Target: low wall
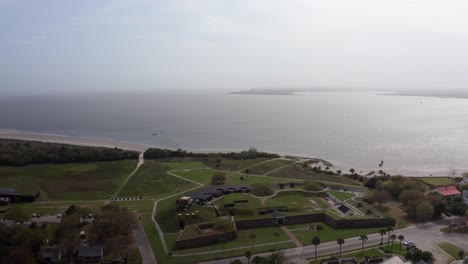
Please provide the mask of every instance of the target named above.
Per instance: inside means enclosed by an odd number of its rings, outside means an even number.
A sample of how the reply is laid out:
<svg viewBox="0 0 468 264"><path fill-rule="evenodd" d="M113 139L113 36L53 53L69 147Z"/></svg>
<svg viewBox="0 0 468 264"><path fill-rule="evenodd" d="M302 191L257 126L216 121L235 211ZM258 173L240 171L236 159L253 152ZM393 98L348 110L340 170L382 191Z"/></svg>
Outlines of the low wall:
<svg viewBox="0 0 468 264"><path fill-rule="evenodd" d="M315 222L323 222L335 229L354 228L361 228L382 227L395 226L397 220L390 218L362 219L335 219L325 213L317 213L313 214L301 215L293 216L289 216L277 218L271 218L259 219L235 221L238 230L245 229L249 229L265 227L270 227L283 225L296 224L310 223Z"/></svg>
<svg viewBox="0 0 468 264"><path fill-rule="evenodd" d="M197 247L209 245L219 243L224 240L226 241L233 240L237 238L237 233L235 229L234 231L216 234L209 236L199 237L191 239L183 240L176 241L173 250L177 250Z"/></svg>

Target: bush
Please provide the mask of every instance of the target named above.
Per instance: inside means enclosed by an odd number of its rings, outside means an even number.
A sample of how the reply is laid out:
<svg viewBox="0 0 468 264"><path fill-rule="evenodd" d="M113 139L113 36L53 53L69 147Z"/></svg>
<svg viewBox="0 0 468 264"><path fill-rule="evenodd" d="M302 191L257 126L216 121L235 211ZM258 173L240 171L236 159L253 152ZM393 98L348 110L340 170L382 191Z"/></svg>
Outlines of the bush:
<svg viewBox="0 0 468 264"><path fill-rule="evenodd" d="M263 183L261 184L254 184L252 185L251 194L262 197L265 196L269 196L274 194L274 190L272 186L268 184Z"/></svg>
<svg viewBox="0 0 468 264"><path fill-rule="evenodd" d="M321 191L322 189L317 183L313 182L306 182L304 186L303 187L304 190L309 191Z"/></svg>

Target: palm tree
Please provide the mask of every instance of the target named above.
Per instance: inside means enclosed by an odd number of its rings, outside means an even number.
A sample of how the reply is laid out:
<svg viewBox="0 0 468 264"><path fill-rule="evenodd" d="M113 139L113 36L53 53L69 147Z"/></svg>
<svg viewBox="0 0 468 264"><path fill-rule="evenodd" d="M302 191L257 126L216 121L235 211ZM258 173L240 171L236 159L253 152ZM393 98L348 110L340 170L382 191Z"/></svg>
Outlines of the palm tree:
<svg viewBox="0 0 468 264"><path fill-rule="evenodd" d="M400 242L400 252L401 250L401 244L404 239L405 239L403 235L399 235L398 238L398 239Z"/></svg>
<svg viewBox="0 0 468 264"><path fill-rule="evenodd" d="M393 246L394 242L397 237L395 234L392 234L390 237L392 241L391 252L393 252Z"/></svg>
<svg viewBox="0 0 468 264"><path fill-rule="evenodd" d="M393 233L393 227L389 226L388 226L386 230L387 232L388 239L387 244L387 252L389 249L390 239L390 235L392 231Z"/></svg>
<svg viewBox="0 0 468 264"><path fill-rule="evenodd" d="M254 239L255 241L256 235L253 233L252 232L249 236L252 241L251 248L252 252L253 251L254 243Z"/></svg>
<svg viewBox="0 0 468 264"><path fill-rule="evenodd" d="M362 252L363 254L364 245L365 243L368 239L367 235L363 234L362 236L361 234L359 240L363 241L362 242Z"/></svg>
<svg viewBox="0 0 468 264"><path fill-rule="evenodd" d="M242 176L240 176L240 180L242 184L245 180L246 179Z"/></svg>
<svg viewBox="0 0 468 264"><path fill-rule="evenodd" d="M275 238L275 249L277 249L277 244L278 240L277 242L279 235L280 237L280 233L277 231L276 230L273 234Z"/></svg>
<svg viewBox="0 0 468 264"><path fill-rule="evenodd" d="M316 230L318 231L318 235L320 236L320 231L323 230L323 226L319 224L316 226Z"/></svg>
<svg viewBox="0 0 468 264"><path fill-rule="evenodd" d="M248 264L250 264L250 261L252 256L252 252L250 251L246 251L245 256L247 258L248 262Z"/></svg>
<svg viewBox="0 0 468 264"><path fill-rule="evenodd" d="M345 242L344 238L339 238L338 237L337 242L339 245L339 249L340 247L339 251L339 255L341 258L341 254L342 244L346 243Z"/></svg>
<svg viewBox="0 0 468 264"><path fill-rule="evenodd" d="M381 240L380 245L384 244L383 243L383 237L386 233L386 230L384 229L380 229L378 233L381 235Z"/></svg>
<svg viewBox="0 0 468 264"><path fill-rule="evenodd" d="M312 243L315 247L315 259L317 262L317 246L320 245L321 242L319 236L314 236L312 240Z"/></svg>
<svg viewBox="0 0 468 264"><path fill-rule="evenodd" d="M247 176L247 180L249 178L250 168L249 170L248 168L244 170L244 172Z"/></svg>

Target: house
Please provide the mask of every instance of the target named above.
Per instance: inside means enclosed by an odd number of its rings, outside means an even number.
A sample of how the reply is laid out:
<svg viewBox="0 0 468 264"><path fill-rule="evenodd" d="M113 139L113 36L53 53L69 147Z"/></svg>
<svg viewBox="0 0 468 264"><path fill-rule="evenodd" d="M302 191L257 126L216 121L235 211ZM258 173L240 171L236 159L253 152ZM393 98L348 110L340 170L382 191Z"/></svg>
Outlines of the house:
<svg viewBox="0 0 468 264"><path fill-rule="evenodd" d="M406 261L401 258L403 257L397 256L392 256L394 257L389 257L391 258L384 260L386 261L380 262L383 264L409 264L413 262L409 261Z"/></svg>
<svg viewBox="0 0 468 264"><path fill-rule="evenodd" d="M41 247L40 252L40 253L42 257L46 263L59 263L62 257L62 250L58 245L54 245L52 246L45 246Z"/></svg>
<svg viewBox="0 0 468 264"><path fill-rule="evenodd" d="M441 196L446 197L453 197L458 196L461 194L456 187L457 186L451 185L449 186L443 186L437 187L436 192L440 194Z"/></svg>
<svg viewBox="0 0 468 264"><path fill-rule="evenodd" d="M463 203L467 206L468 206L468 190L464 190L462 194Z"/></svg>
<svg viewBox="0 0 468 264"><path fill-rule="evenodd" d="M82 263L98 263L102 261L103 259L103 246L99 245L95 246L87 246L81 245L78 251L78 258L81 264Z"/></svg>
<svg viewBox="0 0 468 264"><path fill-rule="evenodd" d="M0 197L0 206L8 206L10 202L10 198L8 197Z"/></svg>
<svg viewBox="0 0 468 264"><path fill-rule="evenodd" d="M0 198L9 198L10 203L11 202L20 202L18 203L25 202L33 202L40 196L40 192L38 191L37 193L33 194L26 194L18 193L15 188L0 187Z"/></svg>

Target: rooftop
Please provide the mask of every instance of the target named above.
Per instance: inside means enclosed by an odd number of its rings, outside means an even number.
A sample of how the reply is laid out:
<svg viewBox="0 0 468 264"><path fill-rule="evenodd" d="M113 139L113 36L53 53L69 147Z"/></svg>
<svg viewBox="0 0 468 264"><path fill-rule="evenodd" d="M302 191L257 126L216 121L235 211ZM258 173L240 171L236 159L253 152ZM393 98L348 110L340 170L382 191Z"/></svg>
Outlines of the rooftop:
<svg viewBox="0 0 468 264"><path fill-rule="evenodd" d="M437 191L443 196L447 196L460 195L460 191L458 191L456 187L453 185L449 185L451 186L445 186L437 187Z"/></svg>
<svg viewBox="0 0 468 264"><path fill-rule="evenodd" d="M16 194L16 189L12 188L4 187L0 187L0 195L3 194L11 195L12 194Z"/></svg>
<svg viewBox="0 0 468 264"><path fill-rule="evenodd" d="M97 246L80 246L78 255L81 257L93 257L102 256L103 254L103 246L99 245Z"/></svg>

